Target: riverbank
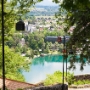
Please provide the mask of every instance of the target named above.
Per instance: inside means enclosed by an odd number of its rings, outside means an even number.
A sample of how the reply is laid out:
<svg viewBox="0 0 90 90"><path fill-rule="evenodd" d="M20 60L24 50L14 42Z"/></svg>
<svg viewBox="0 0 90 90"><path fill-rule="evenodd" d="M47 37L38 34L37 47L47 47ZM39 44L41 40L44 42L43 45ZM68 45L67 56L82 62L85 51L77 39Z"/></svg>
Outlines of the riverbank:
<svg viewBox="0 0 90 90"><path fill-rule="evenodd" d="M51 55L57 55L61 53L57 51L49 51L49 53L42 53L39 55L34 55L33 59L34 58L42 56Z"/></svg>
<svg viewBox="0 0 90 90"><path fill-rule="evenodd" d="M52 52L54 51L50 51L49 54L60 54L60 52L56 51Z"/></svg>

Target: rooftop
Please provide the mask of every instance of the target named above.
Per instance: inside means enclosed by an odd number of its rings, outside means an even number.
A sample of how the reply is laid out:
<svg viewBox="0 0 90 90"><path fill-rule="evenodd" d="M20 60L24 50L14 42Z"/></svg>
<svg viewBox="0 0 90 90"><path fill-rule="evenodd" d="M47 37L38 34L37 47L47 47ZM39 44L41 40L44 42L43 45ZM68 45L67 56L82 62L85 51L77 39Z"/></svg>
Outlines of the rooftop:
<svg viewBox="0 0 90 90"><path fill-rule="evenodd" d="M9 79L5 79L5 87L6 85L7 89L12 90L22 89L26 88L35 87L35 85L33 84L28 83L14 80ZM2 88L2 78L0 78L0 88Z"/></svg>

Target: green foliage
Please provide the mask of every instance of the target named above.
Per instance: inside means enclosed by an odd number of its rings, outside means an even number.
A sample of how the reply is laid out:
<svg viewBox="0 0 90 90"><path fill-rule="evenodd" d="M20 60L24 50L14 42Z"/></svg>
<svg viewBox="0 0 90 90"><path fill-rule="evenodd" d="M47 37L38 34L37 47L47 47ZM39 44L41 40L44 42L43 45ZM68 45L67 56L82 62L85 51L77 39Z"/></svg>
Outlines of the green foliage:
<svg viewBox="0 0 90 90"><path fill-rule="evenodd" d="M46 31L45 30L45 34L44 31L40 33L36 32L27 34L27 35L23 33L23 38L25 39L25 43L23 46L20 42L22 41L22 34L18 33L16 33L13 35L11 36L13 37L9 37L5 44L9 46L10 48L14 49L16 53L21 53L22 54L23 53L27 55L25 56L30 58L31 56L31 58L35 55L39 55L41 53L50 53L48 52L53 51L56 49L54 48L59 49L60 49L59 52L63 51L62 50L62 45L61 45L57 42L54 43L50 42L45 42L44 39L46 36L46 32L48 36L49 34L48 33L50 32ZM53 35L58 35L59 35L57 31L56 34L54 34L54 31L52 31ZM41 52L39 51L41 48L42 51ZM51 33L50 35L52 35Z"/></svg>
<svg viewBox="0 0 90 90"><path fill-rule="evenodd" d="M71 35L71 37L68 43L67 44L67 48L72 49L73 49L74 53L75 56L76 52L74 52L78 49L77 48L81 50L80 57L81 62L79 63L81 63L80 68L81 70L85 69L82 67L85 65L85 61L84 63L83 58L86 58L87 59L87 63L90 63L90 51L89 47L90 49L89 43L90 45L90 2L89 0L83 1L85 0L80 1L82 0L64 0L61 2L58 0L54 0L57 4L57 1L60 5L59 11L56 15L57 19L58 17L58 22L60 25L60 21L63 17L63 19L62 23L65 23L65 27L64 30L67 34ZM65 12L65 14L62 13ZM73 47L74 45L74 49ZM76 59L75 61L77 61Z"/></svg>
<svg viewBox="0 0 90 90"><path fill-rule="evenodd" d="M60 31L56 30L55 30L51 32L47 32L49 31L45 32L45 36L63 36L65 34L63 30L61 29Z"/></svg>
<svg viewBox="0 0 90 90"><path fill-rule="evenodd" d="M75 80L74 78L74 74L73 73L69 73L68 71L67 81L69 85L73 84Z"/></svg>
<svg viewBox="0 0 90 90"><path fill-rule="evenodd" d="M25 56L31 58L35 57L34 56L34 51L32 49L28 49Z"/></svg>
<svg viewBox="0 0 90 90"><path fill-rule="evenodd" d="M62 79L63 75L62 72L58 71L54 72L53 74L49 75L47 75L47 77L44 81L44 85L50 85L58 83L62 83ZM68 72L67 81L69 85L73 83L74 83L74 75L73 74ZM65 78L64 81L65 82L66 82ZM65 71L64 74L65 75ZM65 76L65 77L66 77L67 76Z"/></svg>
<svg viewBox="0 0 90 90"><path fill-rule="evenodd" d="M31 7L36 3L42 1L40 0L34 0L36 1L30 0L26 0L28 1L22 0L8 0L10 1L6 0L4 2L4 4L3 4L2 3L1 1L0 7L0 17L2 15L2 10L1 12L2 8L1 10L2 6L2 4L4 8L4 11L5 15L3 15L4 19L4 26L5 40L9 38L8 37L12 35L13 32L14 34L15 30L15 24L19 19L21 14L21 18L22 17L28 12L30 12L30 7ZM1 29L2 31L1 27L2 23L1 25L2 20L1 17L0 18L0 36L1 34ZM1 37L0 40L1 42Z"/></svg>
<svg viewBox="0 0 90 90"><path fill-rule="evenodd" d="M90 80L77 80L79 81L74 81L73 85L74 84L75 85L79 85L90 84Z"/></svg>
<svg viewBox="0 0 90 90"><path fill-rule="evenodd" d="M59 48L59 45L61 45L57 43L53 43L53 44L50 42L45 42L44 39L46 36L51 35L52 37L52 35L56 36L54 35L59 35L59 32L56 31L56 34L55 31L52 31L53 34L49 34L51 33L47 31L44 32L44 31L40 33L37 32L31 33L27 35L24 36L26 42L26 46L30 48L36 52L40 53L39 50L39 49L43 50L40 52L45 53L49 53L50 48L53 46ZM52 49L53 49L53 48L52 47Z"/></svg>
<svg viewBox="0 0 90 90"><path fill-rule="evenodd" d="M44 41L44 36L41 32L38 36L38 33L31 33L33 34L29 34L27 38L27 41L25 42L28 42L28 46L34 50L38 50L38 49L43 47Z"/></svg>
<svg viewBox="0 0 90 90"><path fill-rule="evenodd" d="M34 55L38 55L40 53L36 50L34 50Z"/></svg>
<svg viewBox="0 0 90 90"><path fill-rule="evenodd" d="M44 81L44 85L48 86L46 85L52 85L58 83L62 83L62 75L63 77L62 72L58 71L54 72L53 74L49 75L47 75L47 77ZM63 82L68 82L68 85L73 85L71 84L77 85L90 84L90 80L80 80L76 81L74 77L74 74L69 72L68 72L66 80Z"/></svg>
<svg viewBox="0 0 90 90"><path fill-rule="evenodd" d="M55 72L55 73L51 75L47 75L47 77L44 82L44 85L50 85L58 83L62 83L62 72L58 71Z"/></svg>
<svg viewBox="0 0 90 90"><path fill-rule="evenodd" d="M15 47L18 46L19 43L22 38L22 35L18 33L19 34L11 34L13 35L9 37L5 44L9 46L11 49L11 47Z"/></svg>
<svg viewBox="0 0 90 90"><path fill-rule="evenodd" d="M20 55L15 53L14 50L12 50L6 46L5 47L5 74L6 78L14 79L15 80L24 81L24 78L20 70L28 70L29 68L29 62L27 62L25 58ZM0 52L0 59L2 58L2 52ZM2 67L0 70L0 77L2 75L1 72ZM0 66L2 66L2 62L0 62ZM1 45L0 47L0 51L1 51Z"/></svg>

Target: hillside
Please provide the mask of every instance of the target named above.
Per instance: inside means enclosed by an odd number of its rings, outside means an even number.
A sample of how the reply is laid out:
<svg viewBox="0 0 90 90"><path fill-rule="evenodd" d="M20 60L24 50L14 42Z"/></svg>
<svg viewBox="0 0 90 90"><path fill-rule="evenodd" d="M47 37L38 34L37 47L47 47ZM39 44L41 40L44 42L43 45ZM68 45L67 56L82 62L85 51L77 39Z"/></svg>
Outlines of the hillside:
<svg viewBox="0 0 90 90"><path fill-rule="evenodd" d="M58 12L58 8L60 7L56 6L34 6L36 7L32 9L27 15L42 16L51 16L55 15L56 12Z"/></svg>

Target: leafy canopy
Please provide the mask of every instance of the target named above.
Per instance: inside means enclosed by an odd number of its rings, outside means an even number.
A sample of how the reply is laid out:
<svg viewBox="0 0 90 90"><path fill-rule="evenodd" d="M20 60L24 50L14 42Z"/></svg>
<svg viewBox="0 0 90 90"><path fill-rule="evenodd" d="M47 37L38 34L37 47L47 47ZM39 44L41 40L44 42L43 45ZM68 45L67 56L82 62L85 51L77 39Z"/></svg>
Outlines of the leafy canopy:
<svg viewBox="0 0 90 90"><path fill-rule="evenodd" d="M5 76L8 78L16 80L24 81L24 78L21 72L21 70L26 70L27 72L29 68L29 64L31 64L23 57L18 54L15 53L14 50L9 49L6 45L5 48ZM1 63L2 59L2 54L1 45L0 47L0 66L2 67L2 61ZM2 73L2 69L1 67L0 70L0 76L2 75L1 71Z"/></svg>
<svg viewBox="0 0 90 90"><path fill-rule="evenodd" d="M12 35L13 32L15 32L15 24L18 19L19 21L19 18L26 14L28 11L29 13L31 9L36 2L39 2L43 0L26 0L28 1L24 0L4 0L4 15L3 13L4 17L4 24L5 38L8 38L6 37ZM0 3L0 15L2 15L2 5L1 7L2 3L0 0L1 5ZM1 26L1 22L2 24L1 20L1 16L0 18L0 30L2 29ZM1 31L0 33L1 35Z"/></svg>
<svg viewBox="0 0 90 90"><path fill-rule="evenodd" d="M12 36L15 31L15 24L18 19L20 16L20 14L22 14L21 17L22 16L27 12L28 12L30 7L37 2L39 2L42 0L33 0L35 1L31 0L26 0L28 1L24 0L4 0L4 10L3 14L2 13L2 4L1 0L0 1L0 16L2 15L3 15L3 16L4 18L4 31L5 35L4 33L5 44L6 42L9 38L11 36ZM16 79L14 80L19 80L23 81L24 80L23 76L19 70L22 69L27 70L29 68L28 64L29 66L29 62L25 61L25 58L20 56L21 55L17 54L12 50L6 46L5 47L5 75L7 78ZM1 58L0 62L0 66L2 66L2 42L1 37L0 38L0 60ZM1 36L2 32L1 34L2 26L2 18L0 17L0 36ZM0 76L2 76L2 72L1 74L2 69L1 67L0 72Z"/></svg>
<svg viewBox="0 0 90 90"><path fill-rule="evenodd" d="M86 61L85 63L83 59L85 58L87 59L87 63L90 63L90 0L62 0L62 2L61 2L58 0L53 0L57 3L59 3L60 7L59 11L56 15L57 19L58 17L58 23L60 20L62 15L64 15L64 22L62 23L65 23L65 29L64 29L67 34L71 35L71 37L68 43L67 42L67 47L68 49L72 49L74 52L73 56L74 54L74 56L72 60L73 60L73 64L75 60L74 58L76 54L77 49L81 51L80 56L81 64L80 68L81 66L81 70L82 70L84 65L85 65ZM73 65L72 66L73 68Z"/></svg>

